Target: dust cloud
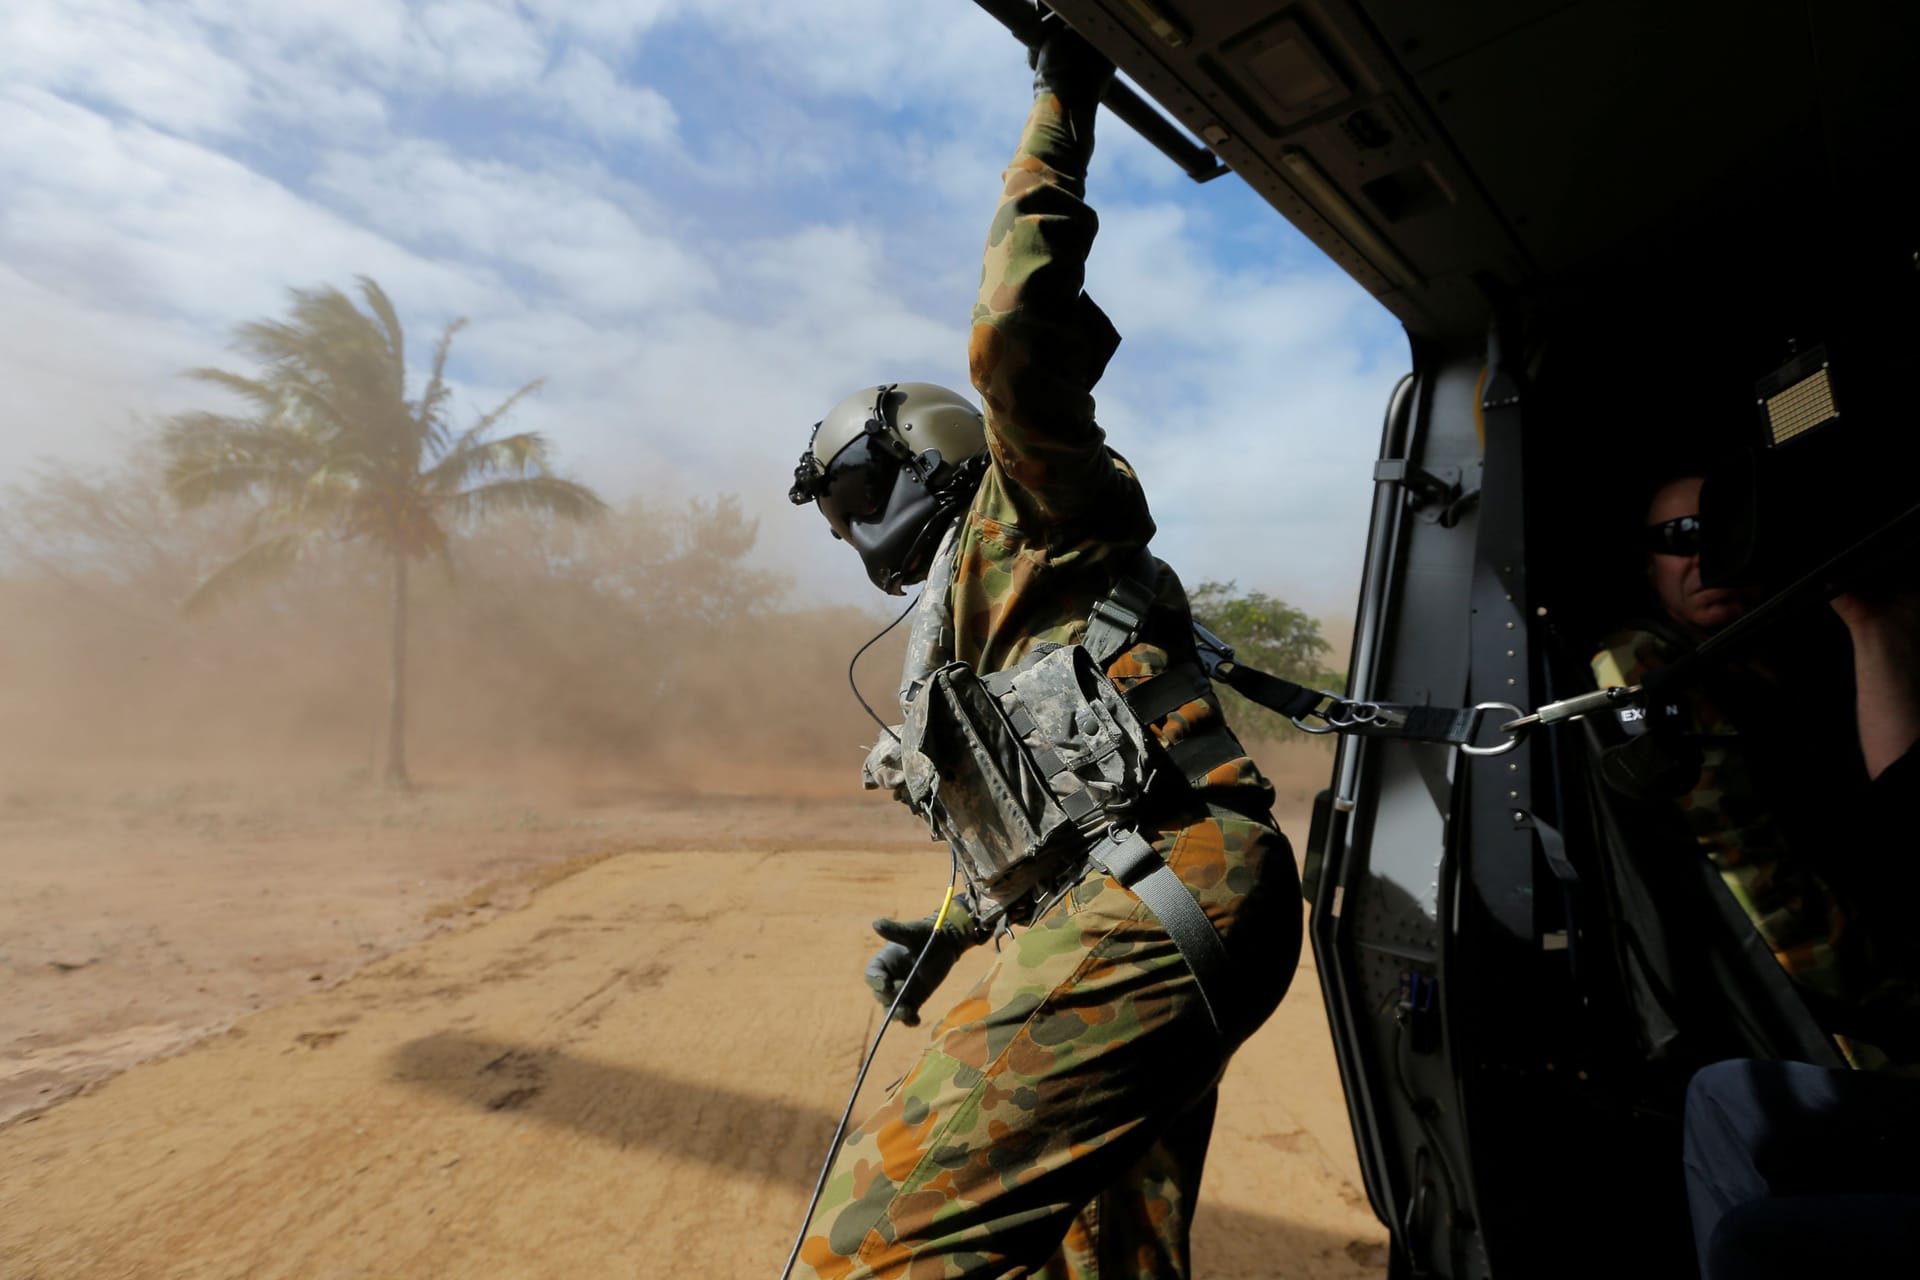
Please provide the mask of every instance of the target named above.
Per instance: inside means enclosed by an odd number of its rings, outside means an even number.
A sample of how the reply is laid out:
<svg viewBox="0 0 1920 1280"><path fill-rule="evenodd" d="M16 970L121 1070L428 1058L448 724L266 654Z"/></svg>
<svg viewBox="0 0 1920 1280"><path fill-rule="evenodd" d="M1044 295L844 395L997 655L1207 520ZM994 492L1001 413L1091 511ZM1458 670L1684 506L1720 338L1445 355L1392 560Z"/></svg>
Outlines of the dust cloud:
<svg viewBox="0 0 1920 1280"><path fill-rule="evenodd" d="M856 771L876 728L846 689L846 660L894 611L811 607L756 560L757 530L729 498L631 502L586 527L512 516L458 532L450 565L416 563L410 591L406 791L383 787L391 569L352 543L324 542L283 578L191 616L180 604L249 540L245 511L174 509L154 450L136 446L108 471L40 470L0 494L0 988L0 1272L92 1278L187 1266L204 1276L283 1275L461 1270L480 1247L498 1275L551 1274L550 1233L530 1226L478 1241L464 1223L533 1221L564 1205L582 1276L699 1266L717 1229L772 1265L875 1009L860 978L874 915L914 916L939 905L949 867L923 828L882 794L859 791ZM1210 1167L1221 1186L1197 1232L1210 1274L1264 1276L1275 1260L1329 1278L1378 1274L1385 1239L1362 1194L1324 1020L1305 977L1226 1082L1236 1123L1217 1134ZM1276 816L1297 845L1331 757L1319 741L1253 747L1280 790ZM511 1086L466 1109L421 1094L409 1046L467 1047L428 1075ZM667 1092L649 1065L661 1053L737 1070L778 1119L734 1105L747 1085L708 1075ZM899 627L861 661L861 688L889 716L904 638ZM654 1138L642 1149L548 1120L588 1112ZM626 1208L634 1187L671 1209L636 1234ZM877 1080L902 1073L919 1044L899 1035ZM942 990L962 990L993 957L985 947ZM680 1128L650 1119L664 1097L687 1102ZM847 554L798 511L822 555ZM348 1205L351 1231L313 1208ZM400 1170L398 1187L362 1175Z"/></svg>
<svg viewBox="0 0 1920 1280"><path fill-rule="evenodd" d="M918 824L883 795L859 791L858 766L877 729L846 688L846 661L895 611L811 607L755 560L756 527L729 498L631 502L586 527L513 516L459 532L450 564L417 563L410 582L406 792L381 787L388 694L390 568L352 543L325 543L283 578L191 616L180 603L248 541L243 510L178 512L164 491L157 451L137 445L108 471L39 470L0 492L0 974L0 1129L147 1058L179 1050L249 1015L346 980L373 959L526 904L540 888L610 856L652 849L685 859L687 885L706 883L700 860L742 853L797 885L851 852L901 857L903 881L924 885L925 899L859 902L845 932L860 941L867 913L930 910L947 869ZM1299 843L1308 795L1326 780L1330 757L1318 742L1254 747L1280 789L1280 823ZM858 668L866 697L890 719L905 627L876 644ZM830 555L837 549L804 511L794 516Z"/></svg>
<svg viewBox="0 0 1920 1280"><path fill-rule="evenodd" d="M892 617L892 610L810 607L753 559L758 530L731 497L675 502L635 500L586 527L515 517L464 531L447 563L416 563L408 607L407 754L414 777L430 786L439 781L815 796L844 793L877 729L847 689L847 659ZM326 544L279 581L193 617L179 607L198 582L246 544L242 511L179 513L164 495L157 452L139 446L108 472L45 469L0 495L0 696L0 773L10 790L280 777L366 782L378 778L389 693L390 569L357 544ZM898 627L867 652L858 669L866 697L888 718L905 627ZM1325 775L1325 753L1301 744L1263 744L1261 759L1286 783Z"/></svg>
<svg viewBox="0 0 1920 1280"><path fill-rule="evenodd" d="M634 501L589 527L562 527L521 517L467 531L447 564L416 563L409 606L407 756L418 779L560 780L643 787L812 794L852 778L875 729L845 688L846 658L886 621L886 615L796 603L778 578L752 565L756 527L728 498L678 503ZM389 689L389 568L353 544L325 546L280 581L195 617L178 608L201 577L245 546L240 512L182 515L166 501L155 456L144 450L106 475L44 470L0 499L0 668L0 768L11 787L270 775L377 778ZM863 662L870 698L890 690L899 655L896 632Z"/></svg>

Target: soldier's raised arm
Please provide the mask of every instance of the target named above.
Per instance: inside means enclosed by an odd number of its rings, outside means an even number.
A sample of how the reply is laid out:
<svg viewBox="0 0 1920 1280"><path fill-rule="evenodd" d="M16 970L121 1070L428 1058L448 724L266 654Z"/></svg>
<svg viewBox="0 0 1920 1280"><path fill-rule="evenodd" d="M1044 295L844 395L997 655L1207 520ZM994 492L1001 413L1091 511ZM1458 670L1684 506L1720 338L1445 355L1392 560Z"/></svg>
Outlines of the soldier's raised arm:
<svg viewBox="0 0 1920 1280"><path fill-rule="evenodd" d="M1035 100L1015 156L1004 174L1004 190L987 238L980 293L972 314L969 360L973 384L982 398L991 452L1026 520L1067 521L1100 502L1115 481L1090 393L1120 341L1112 325L1082 292L1086 260L1097 230L1097 216L1083 199L1098 100L1113 74L1113 65L1070 29L1053 18L1058 28L1036 51Z"/></svg>

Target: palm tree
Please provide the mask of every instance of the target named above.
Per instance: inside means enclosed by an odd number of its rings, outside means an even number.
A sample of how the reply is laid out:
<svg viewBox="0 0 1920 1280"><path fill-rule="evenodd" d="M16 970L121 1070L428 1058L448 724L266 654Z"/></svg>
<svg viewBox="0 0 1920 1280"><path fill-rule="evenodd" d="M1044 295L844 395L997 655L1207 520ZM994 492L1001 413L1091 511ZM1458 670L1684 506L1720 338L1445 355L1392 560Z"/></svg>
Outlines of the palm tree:
<svg viewBox="0 0 1920 1280"><path fill-rule="evenodd" d="M542 380L528 382L456 436L446 422L450 390L444 376L450 345L465 320L450 323L435 346L428 383L418 399L408 399L404 336L394 307L377 282L357 277L367 312L334 287L293 291L290 321L253 321L237 327L235 347L262 366L253 378L209 367L185 375L229 390L253 407L251 417L189 411L169 419L163 432L167 490L184 509L233 498L253 504L247 549L203 580L184 603L189 613L211 607L244 589L285 572L322 541L364 540L389 562L391 574L390 641L391 674L383 778L390 786L407 787L405 745L408 564L431 554L451 570L450 533L462 525L510 509L581 521L600 515L606 506L589 488L549 473L547 442L535 432L492 437L491 432Z"/></svg>

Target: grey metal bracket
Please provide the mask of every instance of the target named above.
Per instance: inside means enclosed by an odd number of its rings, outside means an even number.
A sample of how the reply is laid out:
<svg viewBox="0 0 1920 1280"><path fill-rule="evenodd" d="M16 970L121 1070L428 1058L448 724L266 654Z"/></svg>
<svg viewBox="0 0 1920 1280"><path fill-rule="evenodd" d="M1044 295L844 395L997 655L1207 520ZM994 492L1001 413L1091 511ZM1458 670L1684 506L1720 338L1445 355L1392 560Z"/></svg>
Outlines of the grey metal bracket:
<svg viewBox="0 0 1920 1280"><path fill-rule="evenodd" d="M1430 471L1417 466L1405 459L1385 459L1375 462L1374 479L1377 484L1393 484L1405 490L1408 508L1419 520L1445 528L1452 528L1461 515L1479 498L1479 464L1470 464L1466 467L1442 466Z"/></svg>

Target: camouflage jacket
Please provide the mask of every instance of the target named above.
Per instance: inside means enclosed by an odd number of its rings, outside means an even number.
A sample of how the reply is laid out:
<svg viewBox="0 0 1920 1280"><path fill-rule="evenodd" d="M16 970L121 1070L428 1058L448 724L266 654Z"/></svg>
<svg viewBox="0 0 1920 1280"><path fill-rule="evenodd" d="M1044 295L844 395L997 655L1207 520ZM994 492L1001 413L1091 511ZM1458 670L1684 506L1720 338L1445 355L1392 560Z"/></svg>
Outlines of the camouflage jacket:
<svg viewBox="0 0 1920 1280"><path fill-rule="evenodd" d="M1675 799L1688 828L1783 967L1798 981L1834 997L1843 994L1836 944L1844 929L1843 915L1823 882L1794 854L1744 750L1738 726L1695 685L1676 696L1675 715L1663 731L1679 733L1700 756L1702 769L1693 785ZM1681 655L1681 643L1655 626L1641 623L1608 635L1591 664L1599 687L1620 687L1638 683L1652 670L1669 665Z"/></svg>
<svg viewBox="0 0 1920 1280"><path fill-rule="evenodd" d="M1074 643L1084 637L1091 608L1156 530L1140 483L1129 463L1107 448L1090 393L1120 341L1110 322L1082 291L1085 263L1098 227L1096 215L1083 199L1093 134L1093 109L1068 109L1050 92L1035 100L989 231L979 297L973 311L968 355L973 383L983 400L991 462L958 534L951 600L952 654L983 675L1012 667L1038 642ZM1176 574L1161 566L1157 601L1139 641L1107 666L1108 674L1123 691L1179 662L1196 662L1188 602ZM1219 699L1209 691L1154 723L1163 746L1225 727ZM1273 788L1244 754L1211 769L1206 789L1239 789L1232 802L1241 808L1267 809Z"/></svg>

